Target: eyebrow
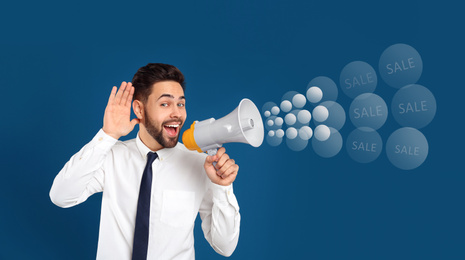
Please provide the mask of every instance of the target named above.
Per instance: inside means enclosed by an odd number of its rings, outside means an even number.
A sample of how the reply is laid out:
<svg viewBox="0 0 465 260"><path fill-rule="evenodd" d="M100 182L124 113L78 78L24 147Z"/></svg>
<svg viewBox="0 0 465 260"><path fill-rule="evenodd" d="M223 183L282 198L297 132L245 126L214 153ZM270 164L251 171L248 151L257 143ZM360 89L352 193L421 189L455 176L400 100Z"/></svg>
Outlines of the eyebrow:
<svg viewBox="0 0 465 260"><path fill-rule="evenodd" d="M164 97L168 97L169 98L174 99L174 96L170 94L162 94L158 99L158 100ZM185 99L185 96L180 96L178 99L180 100Z"/></svg>

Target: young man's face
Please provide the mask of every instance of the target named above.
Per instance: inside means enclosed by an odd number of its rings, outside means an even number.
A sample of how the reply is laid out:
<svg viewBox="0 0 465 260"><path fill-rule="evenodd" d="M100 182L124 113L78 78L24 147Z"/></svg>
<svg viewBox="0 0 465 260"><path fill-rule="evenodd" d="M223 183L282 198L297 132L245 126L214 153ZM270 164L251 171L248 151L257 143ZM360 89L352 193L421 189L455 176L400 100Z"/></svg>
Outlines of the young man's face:
<svg viewBox="0 0 465 260"><path fill-rule="evenodd" d="M176 146L182 126L185 120L187 115L185 107L185 102L184 91L179 83L172 81L156 82L152 87L152 91L146 102L144 112L144 124L147 131L163 148L170 148Z"/></svg>

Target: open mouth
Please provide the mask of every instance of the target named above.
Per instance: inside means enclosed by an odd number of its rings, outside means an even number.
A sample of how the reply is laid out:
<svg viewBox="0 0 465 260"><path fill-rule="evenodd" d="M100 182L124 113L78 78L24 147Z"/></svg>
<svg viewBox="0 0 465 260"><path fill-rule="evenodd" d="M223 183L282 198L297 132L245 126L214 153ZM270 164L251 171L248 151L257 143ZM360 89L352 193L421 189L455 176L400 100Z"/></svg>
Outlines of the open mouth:
<svg viewBox="0 0 465 260"><path fill-rule="evenodd" d="M169 123L171 124L167 124L163 125L164 128L169 137L176 137L178 134L179 133L179 129L181 125L180 123Z"/></svg>

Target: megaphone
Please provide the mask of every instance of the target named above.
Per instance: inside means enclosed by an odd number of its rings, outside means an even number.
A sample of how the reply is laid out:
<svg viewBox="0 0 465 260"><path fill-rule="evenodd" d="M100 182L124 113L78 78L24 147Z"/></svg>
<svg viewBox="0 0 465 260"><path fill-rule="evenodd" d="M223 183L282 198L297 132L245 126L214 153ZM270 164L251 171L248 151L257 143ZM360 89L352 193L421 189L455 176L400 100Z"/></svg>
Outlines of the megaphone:
<svg viewBox="0 0 465 260"><path fill-rule="evenodd" d="M227 115L217 120L212 118L201 121L194 121L190 128L183 133L182 140L186 148L190 150L196 150L199 152L206 152L210 155L215 155L218 148L222 147L224 143L236 142L249 144L254 147L258 147L262 144L264 137L264 129L262 119L259 111L253 102L248 99L242 99L237 108Z"/></svg>

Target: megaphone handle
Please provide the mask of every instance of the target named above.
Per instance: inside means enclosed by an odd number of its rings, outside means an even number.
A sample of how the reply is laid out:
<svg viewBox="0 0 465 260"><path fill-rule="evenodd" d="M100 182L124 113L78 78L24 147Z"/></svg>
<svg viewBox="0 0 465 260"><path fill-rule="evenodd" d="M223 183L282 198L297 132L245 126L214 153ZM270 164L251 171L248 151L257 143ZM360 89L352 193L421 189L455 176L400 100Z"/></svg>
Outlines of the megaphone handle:
<svg viewBox="0 0 465 260"><path fill-rule="evenodd" d="M217 149L215 148L213 149L211 149L207 150L207 154L210 156L213 156L217 154ZM216 169L217 162L213 162L213 165Z"/></svg>

